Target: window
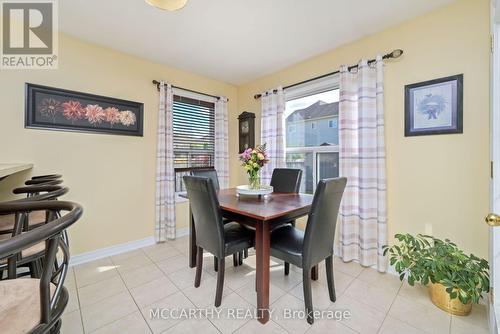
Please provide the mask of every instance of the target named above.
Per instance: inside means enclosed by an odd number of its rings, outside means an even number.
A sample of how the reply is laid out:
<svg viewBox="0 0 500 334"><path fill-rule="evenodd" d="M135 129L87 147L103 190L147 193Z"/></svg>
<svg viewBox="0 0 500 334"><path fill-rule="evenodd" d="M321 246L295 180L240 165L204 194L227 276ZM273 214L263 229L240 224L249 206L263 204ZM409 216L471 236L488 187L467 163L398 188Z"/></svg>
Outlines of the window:
<svg viewBox="0 0 500 334"><path fill-rule="evenodd" d="M286 165L290 168L299 168L303 170L303 175L301 187L301 192L311 193L315 191L317 182L322 179L335 177L339 175L338 105L339 99L338 83L335 78L323 83L313 82L303 86L291 92L285 91L287 99L285 113L286 139ZM292 133L291 127L295 128Z"/></svg>
<svg viewBox="0 0 500 334"><path fill-rule="evenodd" d="M194 169L205 168L213 168L214 164L215 140L215 103L178 95L174 95L173 102L173 139L174 161L176 192L180 192L185 191L182 177Z"/></svg>

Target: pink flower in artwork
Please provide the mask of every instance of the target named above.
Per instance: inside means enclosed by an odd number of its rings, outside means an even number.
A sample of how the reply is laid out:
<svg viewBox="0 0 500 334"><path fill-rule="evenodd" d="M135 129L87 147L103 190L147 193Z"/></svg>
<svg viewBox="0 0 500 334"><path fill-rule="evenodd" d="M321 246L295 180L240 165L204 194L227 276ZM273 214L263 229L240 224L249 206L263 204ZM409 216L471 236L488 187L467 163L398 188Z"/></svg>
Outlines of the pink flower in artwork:
<svg viewBox="0 0 500 334"><path fill-rule="evenodd" d="M110 123L112 127L113 124L121 122L120 115L120 113L118 109L114 107L109 107L104 110L105 114L105 117L106 121Z"/></svg>
<svg viewBox="0 0 500 334"><path fill-rule="evenodd" d="M120 113L120 119L122 124L126 126L134 125L136 121L136 117L134 113L132 111L126 110L121 112Z"/></svg>
<svg viewBox="0 0 500 334"><path fill-rule="evenodd" d="M64 108L63 114L65 118L74 122L76 120L82 119L85 115L85 111L82 107L80 102L73 100L69 100L71 101L65 102L62 104L63 110Z"/></svg>
<svg viewBox="0 0 500 334"><path fill-rule="evenodd" d="M57 113L61 112L63 108L62 109L61 102L60 102L52 98L46 98L41 101L41 102L38 107L39 112L44 116L47 117L52 117L55 122L55 117Z"/></svg>
<svg viewBox="0 0 500 334"><path fill-rule="evenodd" d="M87 105L85 109L85 117L88 121L90 123L95 125L102 122L105 118L105 113L103 109L103 108L98 105Z"/></svg>

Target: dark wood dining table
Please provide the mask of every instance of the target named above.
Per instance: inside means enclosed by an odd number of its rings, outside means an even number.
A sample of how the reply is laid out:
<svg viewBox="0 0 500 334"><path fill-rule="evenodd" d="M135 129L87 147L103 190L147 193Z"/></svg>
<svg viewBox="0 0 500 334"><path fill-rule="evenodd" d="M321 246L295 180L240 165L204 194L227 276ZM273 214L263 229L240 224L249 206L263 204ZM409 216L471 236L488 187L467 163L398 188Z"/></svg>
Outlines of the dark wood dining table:
<svg viewBox="0 0 500 334"><path fill-rule="evenodd" d="M313 195L289 193L271 193L267 197L243 196L237 197L235 188L231 189L223 189L218 192L218 197L223 217L255 228L256 270L257 308L258 320L262 323L266 323L269 319L270 253L270 235L272 230L277 227L288 223L309 213L313 199ZM194 222L190 213L189 244L189 267L196 267L196 236ZM317 280L318 272L316 266L311 272L312 280Z"/></svg>

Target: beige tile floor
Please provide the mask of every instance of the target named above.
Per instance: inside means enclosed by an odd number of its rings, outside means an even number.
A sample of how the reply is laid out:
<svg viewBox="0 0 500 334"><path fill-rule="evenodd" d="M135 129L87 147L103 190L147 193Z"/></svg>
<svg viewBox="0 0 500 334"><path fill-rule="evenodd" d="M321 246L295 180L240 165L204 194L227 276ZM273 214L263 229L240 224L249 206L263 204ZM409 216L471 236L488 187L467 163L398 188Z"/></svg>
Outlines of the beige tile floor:
<svg viewBox="0 0 500 334"><path fill-rule="evenodd" d="M470 316L466 317L451 316L432 305L427 295L427 290L420 286L412 287L400 282L396 276L379 273L372 269L362 267L355 263L344 263L336 258L334 269L337 299L334 304L329 300L324 267L320 265L320 279L313 283L313 302L316 310L349 310L352 317L340 321L319 319L311 327L304 319L284 319L284 309L303 310L301 270L292 266L289 276L283 276L283 265L277 260L271 261L271 278L270 299L273 317L265 326L252 319L235 319L222 312L220 317L196 319L150 319L149 311L156 308L179 309L212 308L214 299L216 281L212 257L206 253L201 287L193 288L194 270L187 267L188 239L184 237L176 240L107 258L71 268L66 284L70 292L70 301L63 317L62 334L101 333L260 333L405 333L466 333L475 334L488 333L486 310L484 305L475 306ZM252 310L257 302L254 289L255 267L255 256L250 255L242 266L233 268L231 258L227 258L226 273L222 309L237 308L243 310Z"/></svg>

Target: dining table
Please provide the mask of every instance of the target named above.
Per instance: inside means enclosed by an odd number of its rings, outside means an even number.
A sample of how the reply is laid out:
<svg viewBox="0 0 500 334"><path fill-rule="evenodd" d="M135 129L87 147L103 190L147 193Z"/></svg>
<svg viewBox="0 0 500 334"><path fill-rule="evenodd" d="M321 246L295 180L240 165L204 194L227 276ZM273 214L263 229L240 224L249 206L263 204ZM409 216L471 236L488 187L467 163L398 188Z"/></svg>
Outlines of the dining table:
<svg viewBox="0 0 500 334"><path fill-rule="evenodd" d="M313 199L313 195L298 193L278 193L274 192L265 196L252 196L242 195L238 196L235 188L221 189L217 193L222 215L226 219L249 226L255 229L256 280L257 300L257 315L259 322L264 323L269 321L270 264L270 247L271 231L280 226L291 222L309 213ZM193 217L190 210L189 237L189 266L192 268L196 266L196 233ZM311 277L314 281L318 279L318 266L312 268Z"/></svg>

